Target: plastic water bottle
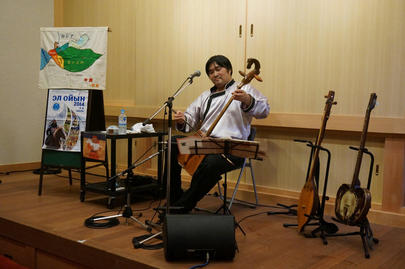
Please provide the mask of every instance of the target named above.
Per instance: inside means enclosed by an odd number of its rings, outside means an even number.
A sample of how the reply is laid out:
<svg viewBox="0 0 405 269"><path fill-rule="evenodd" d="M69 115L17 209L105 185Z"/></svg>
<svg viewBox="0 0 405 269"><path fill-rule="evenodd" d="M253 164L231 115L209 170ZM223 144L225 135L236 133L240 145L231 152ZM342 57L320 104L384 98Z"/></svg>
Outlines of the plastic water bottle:
<svg viewBox="0 0 405 269"><path fill-rule="evenodd" d="M126 134L127 130L127 117L124 109L121 109L121 113L118 118L118 126L119 128L118 133L121 134Z"/></svg>

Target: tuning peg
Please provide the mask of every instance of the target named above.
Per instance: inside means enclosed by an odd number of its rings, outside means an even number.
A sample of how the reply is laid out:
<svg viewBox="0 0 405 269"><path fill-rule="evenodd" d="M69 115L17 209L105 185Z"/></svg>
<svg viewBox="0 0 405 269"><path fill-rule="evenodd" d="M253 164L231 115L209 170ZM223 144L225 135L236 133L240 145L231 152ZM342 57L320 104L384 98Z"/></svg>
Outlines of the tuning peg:
<svg viewBox="0 0 405 269"><path fill-rule="evenodd" d="M242 71L238 71L241 76L246 77L246 73Z"/></svg>
<svg viewBox="0 0 405 269"><path fill-rule="evenodd" d="M257 80L261 82L263 82L262 78L260 76L256 75L253 76L257 79L255 80Z"/></svg>
<svg viewBox="0 0 405 269"><path fill-rule="evenodd" d="M336 105L337 103L337 101L335 101L331 104Z"/></svg>

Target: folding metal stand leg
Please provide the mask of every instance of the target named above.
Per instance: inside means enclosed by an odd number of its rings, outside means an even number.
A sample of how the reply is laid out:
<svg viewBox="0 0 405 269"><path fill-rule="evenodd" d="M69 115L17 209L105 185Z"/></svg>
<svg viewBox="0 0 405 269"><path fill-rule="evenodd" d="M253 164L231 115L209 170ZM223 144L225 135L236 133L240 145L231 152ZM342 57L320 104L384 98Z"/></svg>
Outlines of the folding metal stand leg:
<svg viewBox="0 0 405 269"><path fill-rule="evenodd" d="M132 211L130 204L131 204L130 194L131 194L129 179L129 175L132 173L132 169L134 169L147 161L160 154L161 154L161 151L159 151L139 162L129 167L124 171L117 175L116 175L109 179L109 181L114 182L120 176L127 174L127 177L125 181L126 201L126 202L123 213L121 214L114 215L105 217L94 218L94 217L87 219L93 223L97 221L112 219L119 217L125 217L126 219L126 223L128 223L128 219L132 219L133 220L139 224L144 228L149 231L151 231L151 227L148 226L143 223L134 217Z"/></svg>
<svg viewBox="0 0 405 269"><path fill-rule="evenodd" d="M325 203L327 199L326 194L327 187L328 181L328 177L330 164L331 154L329 150L324 148L320 146L316 146L311 143L309 146L313 149L317 147L321 150L327 152L327 162L324 182L324 186L322 196L322 200L320 205L317 210L316 215L310 217L310 221L315 220L316 222L306 224L306 226L311 225L319 226L313 230L310 234L304 235L309 238L315 238L317 233L320 233L320 237L325 245L328 244L326 238L326 234L333 234L338 231L338 227L333 223L326 222L324 219L324 213ZM295 224L284 224L283 227L298 226ZM312 154L313 150L311 149L311 154L310 163L312 159ZM316 185L319 186L319 179ZM319 169L319 163L318 166Z"/></svg>
<svg viewBox="0 0 405 269"><path fill-rule="evenodd" d="M259 204L255 181L255 178L251 162L251 160L245 158L244 163L241 168L233 193L231 199L227 199L227 203L229 203L228 208L229 210L232 206L232 204L239 204L247 206L251 208L255 208ZM250 167L251 176L252 180L252 185L254 190L255 200L255 204L250 203L242 201L235 201L236 194L239 186L240 181L242 177L245 167ZM218 187L219 197L222 199L227 196L222 195L221 188L218 181Z"/></svg>
<svg viewBox="0 0 405 269"><path fill-rule="evenodd" d="M360 229L360 231L340 234L336 234L326 235L329 237L357 235L360 235L365 255L365 258L370 258L369 249L372 249L374 244L378 244L379 240L376 238L374 238L367 216L364 221L358 225L357 225ZM366 154L370 156L370 165L367 185L367 189L370 189L374 162L374 157L372 153L367 150L367 148L364 148L363 151ZM349 147L350 149L355 150L360 150L359 148L353 147ZM338 219L333 218L335 221L340 222Z"/></svg>
<svg viewBox="0 0 405 269"><path fill-rule="evenodd" d="M140 225L148 231L151 231L151 228L140 221L135 217L133 215L132 208L131 210L130 186L128 178L127 177L125 185L126 193L126 203L122 214L118 214L110 216L94 218L92 218L92 222L102 221L103 220L114 219L118 217L125 217L125 221L128 225L128 219L130 219L134 221Z"/></svg>
<svg viewBox="0 0 405 269"><path fill-rule="evenodd" d="M232 215L231 211L230 210L227 206L227 202L226 199L223 199L223 204L220 208L219 207L215 213L216 214L220 212L222 208L223 212L223 215L228 215L226 214ZM223 189L224 187L224 197L226 197L227 189L227 173L225 173L224 178ZM240 229L243 234L246 235L245 231L244 231L240 225L240 224L235 221L236 226Z"/></svg>

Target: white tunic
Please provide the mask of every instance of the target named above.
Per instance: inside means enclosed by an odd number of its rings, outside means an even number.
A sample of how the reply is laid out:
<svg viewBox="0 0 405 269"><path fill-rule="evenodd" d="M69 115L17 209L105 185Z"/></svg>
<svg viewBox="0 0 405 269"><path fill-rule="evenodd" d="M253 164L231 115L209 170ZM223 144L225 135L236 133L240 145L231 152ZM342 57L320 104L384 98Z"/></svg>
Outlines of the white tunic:
<svg viewBox="0 0 405 269"><path fill-rule="evenodd" d="M242 109L242 103L234 99L212 132L210 136L220 138L230 138L246 140L249 136L252 117L259 118L266 118L269 113L270 107L267 98L249 84L241 88L253 97L251 105L247 109ZM194 132L198 123L202 122L200 130L206 133L232 95L231 93L237 89L237 83L231 80L228 84L225 90L220 92L213 92L215 87L205 91L188 107L184 114L188 124L176 125L177 129L184 132Z"/></svg>

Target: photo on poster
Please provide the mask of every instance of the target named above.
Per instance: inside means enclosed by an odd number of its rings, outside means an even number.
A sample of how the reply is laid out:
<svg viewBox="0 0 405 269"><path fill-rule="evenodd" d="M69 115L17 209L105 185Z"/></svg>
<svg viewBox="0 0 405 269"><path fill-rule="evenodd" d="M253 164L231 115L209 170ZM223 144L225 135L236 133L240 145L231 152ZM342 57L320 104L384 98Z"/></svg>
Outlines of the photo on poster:
<svg viewBox="0 0 405 269"><path fill-rule="evenodd" d="M48 95L48 100L46 118L45 131L44 136L43 149L48 149L64 151L80 152L80 133L86 129L86 123L88 100L88 90L74 90L60 89L58 90L49 90Z"/></svg>
<svg viewBox="0 0 405 269"><path fill-rule="evenodd" d="M89 159L97 160L101 161L105 161L106 145L106 135L104 134L97 134L83 133L83 157Z"/></svg>

